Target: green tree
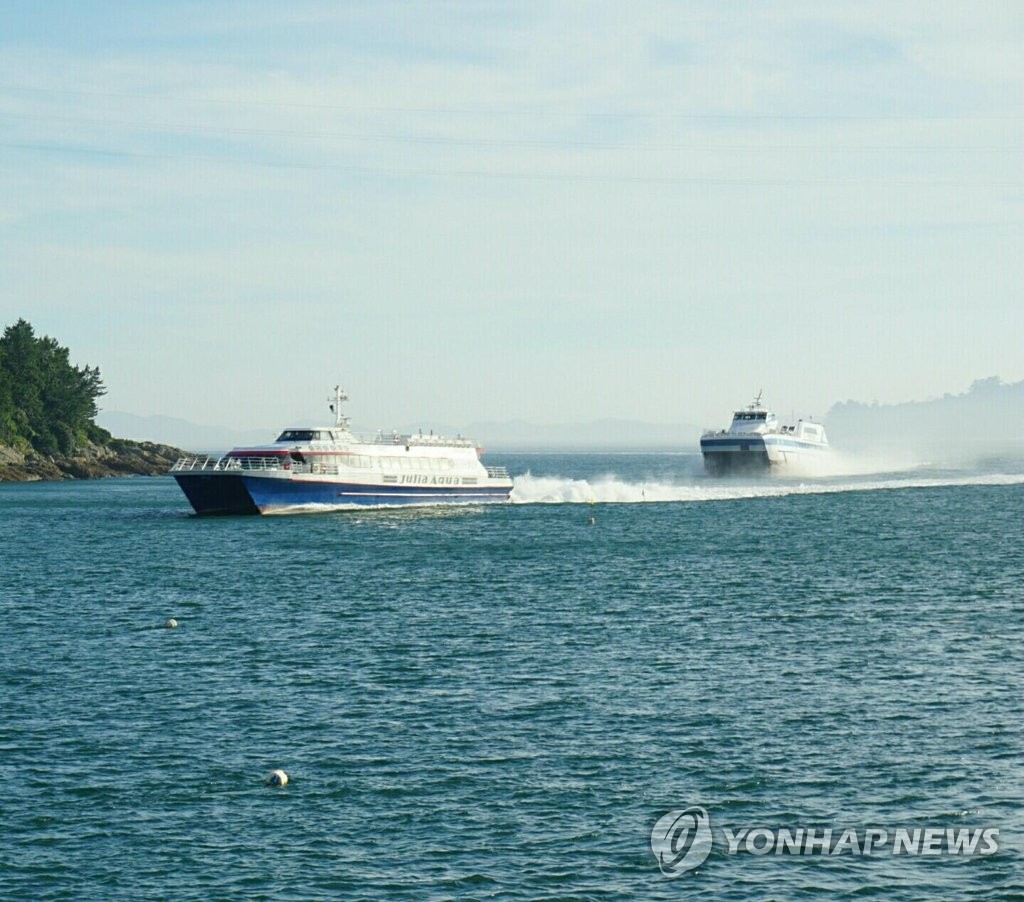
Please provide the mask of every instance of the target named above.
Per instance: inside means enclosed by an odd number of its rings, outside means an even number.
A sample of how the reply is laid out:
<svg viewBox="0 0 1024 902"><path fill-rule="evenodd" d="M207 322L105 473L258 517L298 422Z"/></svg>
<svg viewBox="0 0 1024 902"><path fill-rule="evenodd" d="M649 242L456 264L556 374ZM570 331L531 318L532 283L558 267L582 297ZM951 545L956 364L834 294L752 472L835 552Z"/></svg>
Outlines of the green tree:
<svg viewBox="0 0 1024 902"><path fill-rule="evenodd" d="M15 410L12 392L11 379L3 363L3 348L0 346L0 444L14 444L18 436L15 418Z"/></svg>
<svg viewBox="0 0 1024 902"><path fill-rule="evenodd" d="M33 327L25 320L20 318L16 324L7 327L0 341L0 440L10 444L27 444L43 454L69 454L90 438L102 437L104 433L93 421L98 411L97 400L105 392L99 368L71 365L69 351L51 337L35 337Z"/></svg>

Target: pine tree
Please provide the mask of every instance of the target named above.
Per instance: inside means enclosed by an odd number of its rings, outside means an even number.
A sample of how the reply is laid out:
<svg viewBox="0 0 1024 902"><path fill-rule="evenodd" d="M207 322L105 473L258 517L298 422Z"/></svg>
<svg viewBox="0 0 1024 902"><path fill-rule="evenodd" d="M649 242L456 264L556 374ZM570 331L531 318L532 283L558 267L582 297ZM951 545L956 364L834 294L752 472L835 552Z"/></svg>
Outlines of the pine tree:
<svg viewBox="0 0 1024 902"><path fill-rule="evenodd" d="M105 434L93 421L98 412L97 401L105 392L99 368L72 366L69 350L48 336L37 338L31 325L23 318L7 327L0 341L0 442L16 445L29 445L42 454L70 454L91 438L102 438Z"/></svg>

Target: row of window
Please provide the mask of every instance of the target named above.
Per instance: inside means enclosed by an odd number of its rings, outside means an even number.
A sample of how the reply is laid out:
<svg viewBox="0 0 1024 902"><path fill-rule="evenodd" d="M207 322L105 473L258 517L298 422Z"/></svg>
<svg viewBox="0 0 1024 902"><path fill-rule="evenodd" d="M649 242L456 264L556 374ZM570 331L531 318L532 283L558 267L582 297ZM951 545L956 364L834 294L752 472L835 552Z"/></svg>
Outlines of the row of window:
<svg viewBox="0 0 1024 902"><path fill-rule="evenodd" d="M347 455L339 459L341 463L350 467L363 468L370 468L377 466L383 470L404 471L408 470L427 471L440 471L452 469L455 465L454 461L449 458L421 457L374 457L363 455Z"/></svg>
<svg viewBox="0 0 1024 902"><path fill-rule="evenodd" d="M308 430L286 430L278 437L277 442L289 442L334 441L334 434L328 431Z"/></svg>

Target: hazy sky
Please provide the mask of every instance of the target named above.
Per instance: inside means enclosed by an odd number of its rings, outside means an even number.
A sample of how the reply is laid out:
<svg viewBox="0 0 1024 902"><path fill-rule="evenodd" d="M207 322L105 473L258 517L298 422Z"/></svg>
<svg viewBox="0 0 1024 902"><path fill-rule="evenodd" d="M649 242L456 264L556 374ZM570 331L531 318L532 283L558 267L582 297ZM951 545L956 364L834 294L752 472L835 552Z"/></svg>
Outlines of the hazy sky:
<svg viewBox="0 0 1024 902"><path fill-rule="evenodd" d="M614 417L724 425L732 408L763 387L780 411L822 415L835 400L916 400L965 389L978 376L1024 379L1024 177L1024 2L1003 2L381 2L4 2L0 34L0 326L22 317L71 348L76 362L100 365L109 389L104 408L235 426L271 426L322 410L328 388L343 382L356 420L386 426L425 418L447 423L516 418L548 423Z"/></svg>

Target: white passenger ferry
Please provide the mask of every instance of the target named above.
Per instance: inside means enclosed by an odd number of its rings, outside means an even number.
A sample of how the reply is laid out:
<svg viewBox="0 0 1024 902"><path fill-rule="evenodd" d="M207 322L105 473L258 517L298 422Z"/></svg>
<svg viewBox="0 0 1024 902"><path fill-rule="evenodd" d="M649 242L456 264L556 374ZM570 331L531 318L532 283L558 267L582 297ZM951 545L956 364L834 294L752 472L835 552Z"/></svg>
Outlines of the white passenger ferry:
<svg viewBox="0 0 1024 902"><path fill-rule="evenodd" d="M482 449L469 439L424 435L379 434L370 438L358 438L350 432L349 418L341 414L341 405L348 397L337 386L330 405L336 420L332 426L286 428L272 445L238 448L221 457L193 456L179 459L170 470L197 514L256 514L343 507L508 502L513 485L505 467L485 467L481 462Z"/></svg>
<svg viewBox="0 0 1024 902"><path fill-rule="evenodd" d="M814 463L823 460L829 451L828 439L823 425L802 419L792 425L783 425L774 413L763 407L760 392L751 405L734 413L729 429L717 431L706 430L699 441L706 471L715 475L739 471L747 472L785 466Z"/></svg>

